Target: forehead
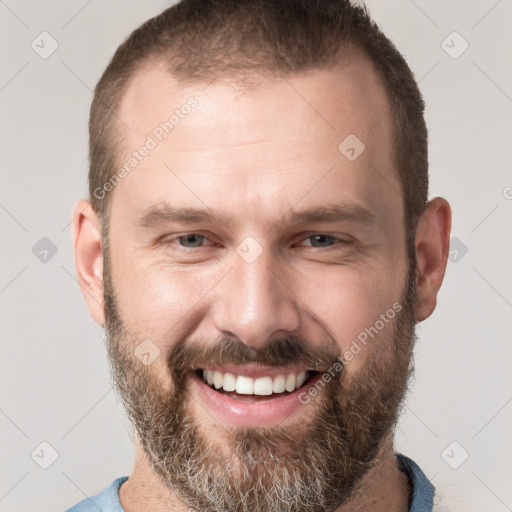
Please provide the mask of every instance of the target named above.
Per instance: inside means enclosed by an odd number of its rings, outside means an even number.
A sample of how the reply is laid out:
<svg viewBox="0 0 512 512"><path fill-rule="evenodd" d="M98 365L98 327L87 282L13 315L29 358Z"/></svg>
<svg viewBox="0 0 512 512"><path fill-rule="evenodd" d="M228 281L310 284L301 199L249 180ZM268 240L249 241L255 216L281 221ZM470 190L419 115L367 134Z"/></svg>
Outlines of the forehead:
<svg viewBox="0 0 512 512"><path fill-rule="evenodd" d="M185 101L193 96L201 100L202 107L195 112L194 118L205 130L225 118L232 124L237 122L237 110L246 107L254 109L252 119L257 123L248 126L245 119L238 118L245 128L258 129L264 134L266 127L261 124L269 112L277 122L277 116L286 112L289 122L294 117L315 125L317 121L323 120L326 128L339 131L338 136L351 125L368 131L389 112L389 104L386 94L370 61L359 52L352 50L336 67L312 70L294 75L265 76L252 72L243 72L239 80L221 75L213 76L210 81L183 85L169 73L165 61L151 60L133 75L122 98L119 110L120 117L128 128L126 135L128 139L141 132L147 133L158 122L168 119L170 114ZM257 133L245 131L236 133L239 138L244 136L253 137ZM380 125L380 129L387 129L391 120L388 116ZM195 135L208 137L209 133L202 132ZM268 112L269 107L278 107L275 111ZM311 107L306 110L304 103Z"/></svg>
<svg viewBox="0 0 512 512"><path fill-rule="evenodd" d="M393 201L401 185L394 165L390 109L388 98L370 62L359 55L354 54L337 67L315 70L291 76L255 77L249 85L247 81L239 83L217 76L209 82L183 85L170 75L163 62L152 62L135 74L125 92L118 113L126 127L120 126L124 140L120 163L126 163L131 155L151 139L151 149L114 191L114 197L119 196L139 209L172 196L176 178L198 192L206 201L208 192L230 189L233 193L228 199L236 208L253 198L255 189L263 187L282 202L282 210L288 209L298 196L331 169L336 168L321 185L327 190L338 186L366 198L381 195L381 202L387 195L381 193L384 182L394 190Z"/></svg>

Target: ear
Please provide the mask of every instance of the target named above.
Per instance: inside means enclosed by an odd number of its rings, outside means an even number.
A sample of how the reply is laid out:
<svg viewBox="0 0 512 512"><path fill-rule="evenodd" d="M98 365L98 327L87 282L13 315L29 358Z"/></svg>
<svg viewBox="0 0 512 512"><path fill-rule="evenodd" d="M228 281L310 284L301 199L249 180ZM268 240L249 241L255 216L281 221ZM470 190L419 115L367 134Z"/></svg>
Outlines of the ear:
<svg viewBox="0 0 512 512"><path fill-rule="evenodd" d="M103 281L103 253L101 239L101 222L88 200L80 200L74 206L72 214L73 236L73 245L78 282L91 316L100 326L104 326Z"/></svg>
<svg viewBox="0 0 512 512"><path fill-rule="evenodd" d="M436 307L437 299L437 294L440 288L445 274L449 252L451 221L451 208L445 199L438 197L431 200L427 205L418 223L415 242L417 263L416 274L416 290L417 288L415 311L416 322L421 322L430 316Z"/></svg>

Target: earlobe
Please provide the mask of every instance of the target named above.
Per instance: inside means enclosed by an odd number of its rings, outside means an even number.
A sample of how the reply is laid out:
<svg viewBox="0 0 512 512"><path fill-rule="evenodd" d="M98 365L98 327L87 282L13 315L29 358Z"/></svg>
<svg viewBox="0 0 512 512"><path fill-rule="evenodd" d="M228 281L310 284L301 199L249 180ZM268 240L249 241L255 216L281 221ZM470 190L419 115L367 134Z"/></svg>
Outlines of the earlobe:
<svg viewBox="0 0 512 512"><path fill-rule="evenodd" d="M73 245L77 277L79 285L91 316L99 325L103 326L104 322L103 289L103 253L101 233L101 222L88 200L80 200L74 206L72 214L73 234Z"/></svg>
<svg viewBox="0 0 512 512"><path fill-rule="evenodd" d="M451 208L445 199L438 197L431 200L427 205L418 223L416 234L416 257L417 261L416 276L416 300L415 313L417 322L423 321L431 315L436 306L438 293L444 278L449 252L451 221Z"/></svg>

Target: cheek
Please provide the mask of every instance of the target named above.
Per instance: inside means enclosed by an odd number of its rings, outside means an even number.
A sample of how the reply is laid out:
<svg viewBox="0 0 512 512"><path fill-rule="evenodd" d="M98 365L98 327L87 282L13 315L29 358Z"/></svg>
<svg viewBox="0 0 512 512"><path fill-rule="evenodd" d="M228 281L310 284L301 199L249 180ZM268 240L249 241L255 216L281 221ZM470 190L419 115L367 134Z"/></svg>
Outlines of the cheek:
<svg viewBox="0 0 512 512"><path fill-rule="evenodd" d="M149 351L153 358L148 369L158 381L162 391L171 392L173 386L167 362L172 350L183 340L188 338L197 328L205 314L202 300L214 284L212 280L190 272L170 269L164 265L154 262L143 264L119 258L114 265L113 279L119 312L129 335L123 342L131 346L135 356ZM126 271L129 265L130 271Z"/></svg>
<svg viewBox="0 0 512 512"><path fill-rule="evenodd" d="M391 337L398 309L403 307L400 303L404 282L395 275L391 275L389 269L367 269L363 271L345 267L341 267L322 278L313 281L306 278L302 280L300 296L324 327L334 338L343 357L352 372L365 365L366 360L379 350L391 350ZM318 286L323 281L326 286Z"/></svg>
<svg viewBox="0 0 512 512"><path fill-rule="evenodd" d="M193 272L189 269L172 268L156 258L125 249L119 243L112 252L112 275L119 311L125 325L129 331L134 344L146 339L153 341L164 355L168 355L176 343L190 335L193 324L197 325L197 316L201 306L201 300L214 284L214 280L210 279L198 272Z"/></svg>

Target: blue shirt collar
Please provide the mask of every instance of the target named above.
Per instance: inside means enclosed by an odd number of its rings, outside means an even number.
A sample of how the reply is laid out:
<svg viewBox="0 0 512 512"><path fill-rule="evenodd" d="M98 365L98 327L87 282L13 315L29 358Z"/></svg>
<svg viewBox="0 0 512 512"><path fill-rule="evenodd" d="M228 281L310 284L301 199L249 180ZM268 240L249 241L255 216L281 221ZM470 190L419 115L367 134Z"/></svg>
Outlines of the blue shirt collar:
<svg viewBox="0 0 512 512"><path fill-rule="evenodd" d="M433 509L433 503L435 491L435 488L423 472L415 462L404 455L396 454L399 469L407 475L411 489L411 493L409 503L409 512L431 512Z"/></svg>

